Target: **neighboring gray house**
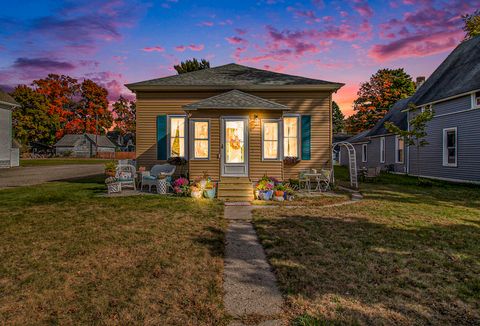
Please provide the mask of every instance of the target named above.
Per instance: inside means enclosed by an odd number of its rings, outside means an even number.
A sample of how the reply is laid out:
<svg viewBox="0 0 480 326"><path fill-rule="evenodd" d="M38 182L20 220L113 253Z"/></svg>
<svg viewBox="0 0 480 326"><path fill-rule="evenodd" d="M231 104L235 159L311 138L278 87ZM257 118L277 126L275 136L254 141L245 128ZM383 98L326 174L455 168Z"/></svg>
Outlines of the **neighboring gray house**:
<svg viewBox="0 0 480 326"><path fill-rule="evenodd" d="M105 158L109 157L113 158L115 153L115 146L105 135L83 134L66 134L54 146L56 155L79 157L93 157L97 156L97 151L100 157L101 156Z"/></svg>
<svg viewBox="0 0 480 326"><path fill-rule="evenodd" d="M19 165L19 148L13 139L12 132L12 109L19 106L19 105L11 96L4 92L0 88L0 168L7 168Z"/></svg>
<svg viewBox="0 0 480 326"><path fill-rule="evenodd" d="M450 181L480 183L480 36L459 44L454 50L417 91L411 100L418 108L408 112L408 122L418 112L428 106L432 107L434 111L434 117L427 125L427 140L429 144L420 149L419 167L417 164L417 153L416 148L412 146L408 148L409 156L409 163L408 170L410 174Z"/></svg>
<svg viewBox="0 0 480 326"><path fill-rule="evenodd" d="M410 97L396 102L383 118L377 122L375 126L371 129L358 134L346 140L355 146L357 167L376 167L380 166L383 170L400 173L406 173L407 160L406 155L405 143L403 139L389 132L385 127L385 122L391 122L403 129L406 130L408 126L406 110L410 101ZM343 146L340 153L340 159L341 165L348 165L348 156L345 148Z"/></svg>

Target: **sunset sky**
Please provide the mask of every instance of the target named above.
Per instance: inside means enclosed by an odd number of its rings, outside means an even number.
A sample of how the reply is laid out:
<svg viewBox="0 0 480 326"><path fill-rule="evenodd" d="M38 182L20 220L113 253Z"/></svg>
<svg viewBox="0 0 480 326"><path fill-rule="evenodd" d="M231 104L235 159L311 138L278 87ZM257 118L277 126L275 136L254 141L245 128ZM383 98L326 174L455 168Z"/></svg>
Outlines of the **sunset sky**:
<svg viewBox="0 0 480 326"><path fill-rule="evenodd" d="M323 0L301 1L264 0L220 1L192 1L182 0L136 1L118 0L96 1L6 1L0 0L0 86L9 90L19 83L30 84L33 79L45 77L49 73L67 74L78 79L89 78L105 86L109 91L111 100L115 100L120 94L131 95L122 84L175 74L172 66L182 60L194 57L208 59L213 66L234 62L259 68L339 82L347 84L334 96L345 114L352 114L352 104L360 83L366 80L380 68L404 68L414 78L421 75L428 77L438 65L463 38L461 15L480 7L480 0L460 1L413 0L393 1L333 1Z"/></svg>

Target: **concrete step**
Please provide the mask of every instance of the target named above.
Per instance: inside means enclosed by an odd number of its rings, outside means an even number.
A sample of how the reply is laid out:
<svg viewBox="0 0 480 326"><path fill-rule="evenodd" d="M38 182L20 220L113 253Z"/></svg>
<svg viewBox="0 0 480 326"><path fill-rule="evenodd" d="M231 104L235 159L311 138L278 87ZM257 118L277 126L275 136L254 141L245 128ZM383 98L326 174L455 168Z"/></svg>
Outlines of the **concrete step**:
<svg viewBox="0 0 480 326"><path fill-rule="evenodd" d="M231 189L250 190L254 189L252 188L254 187L250 184L227 184L219 183L218 185L218 189L226 189L224 190Z"/></svg>
<svg viewBox="0 0 480 326"><path fill-rule="evenodd" d="M251 182L249 178L243 177L222 177L219 183L228 184L251 184Z"/></svg>
<svg viewBox="0 0 480 326"><path fill-rule="evenodd" d="M253 189L249 188L251 189L218 189L218 192L219 196L247 196L252 195L253 197Z"/></svg>

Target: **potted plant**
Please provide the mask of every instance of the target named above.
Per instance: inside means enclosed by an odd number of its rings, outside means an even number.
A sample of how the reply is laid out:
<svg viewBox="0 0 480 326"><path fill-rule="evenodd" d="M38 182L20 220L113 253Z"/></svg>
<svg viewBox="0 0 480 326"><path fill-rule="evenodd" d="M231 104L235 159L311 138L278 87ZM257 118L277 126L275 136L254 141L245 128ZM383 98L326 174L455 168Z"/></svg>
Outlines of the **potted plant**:
<svg viewBox="0 0 480 326"><path fill-rule="evenodd" d="M192 198L200 199L203 195L203 193L202 189L198 183L194 183L190 188L190 193Z"/></svg>
<svg viewBox="0 0 480 326"><path fill-rule="evenodd" d="M121 186L120 182L118 182L117 178L113 177L108 177L107 179L106 177L105 183L107 186L107 190L108 194L121 192Z"/></svg>
<svg viewBox="0 0 480 326"><path fill-rule="evenodd" d="M284 197L286 189L286 186L280 183L276 185L274 189L274 199L277 201L282 201L285 199Z"/></svg>
<svg viewBox="0 0 480 326"><path fill-rule="evenodd" d="M111 177L115 177L116 173L117 164L114 162L109 162L105 164L105 175Z"/></svg>
<svg viewBox="0 0 480 326"><path fill-rule="evenodd" d="M168 164L174 165L179 167L179 172L181 176L184 176L183 172L184 168L188 161L185 158L176 156L177 157L170 157L167 161Z"/></svg>
<svg viewBox="0 0 480 326"><path fill-rule="evenodd" d="M174 193L180 196L187 196L189 192L189 183L188 179L181 177L180 177L173 182L173 187Z"/></svg>
<svg viewBox="0 0 480 326"><path fill-rule="evenodd" d="M269 177L265 176L257 183L256 188L257 191L258 189L258 199L265 200L269 200L271 199L273 195L274 183Z"/></svg>
<svg viewBox="0 0 480 326"><path fill-rule="evenodd" d="M208 179L205 185L204 196L207 198L211 199L215 198L216 192L215 183Z"/></svg>
<svg viewBox="0 0 480 326"><path fill-rule="evenodd" d="M285 196L285 200L292 201L294 198L294 194L295 192L293 188L289 186L286 187L284 198Z"/></svg>
<svg viewBox="0 0 480 326"><path fill-rule="evenodd" d="M285 165L294 165L298 163L299 162L300 162L299 158L294 156L289 156L285 157L283 161Z"/></svg>

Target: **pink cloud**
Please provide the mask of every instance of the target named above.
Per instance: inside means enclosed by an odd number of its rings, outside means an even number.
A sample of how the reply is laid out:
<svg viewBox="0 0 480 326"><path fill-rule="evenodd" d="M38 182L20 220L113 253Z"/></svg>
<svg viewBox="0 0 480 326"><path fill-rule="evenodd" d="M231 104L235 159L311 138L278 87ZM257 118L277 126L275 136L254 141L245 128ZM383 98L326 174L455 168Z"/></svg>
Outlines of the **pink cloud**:
<svg viewBox="0 0 480 326"><path fill-rule="evenodd" d="M199 24L201 26L210 27L214 26L214 23L211 21L204 21Z"/></svg>
<svg viewBox="0 0 480 326"><path fill-rule="evenodd" d="M369 56L379 61L383 61L403 57L416 57L427 56L450 50L459 43L463 35L462 31L454 31L452 32L438 32L433 34L429 33L421 34L407 37L382 45L374 45L369 52Z"/></svg>
<svg viewBox="0 0 480 326"><path fill-rule="evenodd" d="M366 0L354 0L355 5L354 3L353 7L362 17L366 17L368 18L373 16L373 10L370 6Z"/></svg>
<svg viewBox="0 0 480 326"><path fill-rule="evenodd" d="M191 44L186 46L184 45L180 45L175 47L175 50L181 52L182 52L188 49L192 51L200 51L204 49L204 45L202 44Z"/></svg>
<svg viewBox="0 0 480 326"><path fill-rule="evenodd" d="M144 47L142 50L146 52L163 52L166 50L163 47L159 46L155 46L151 47Z"/></svg>
<svg viewBox="0 0 480 326"><path fill-rule="evenodd" d="M228 37L224 38L229 42L227 43L234 44L244 44L248 42L246 40L242 38L237 36L232 36L234 37Z"/></svg>
<svg viewBox="0 0 480 326"><path fill-rule="evenodd" d="M245 35L247 32L245 29L237 28L235 30L237 34L241 35Z"/></svg>

